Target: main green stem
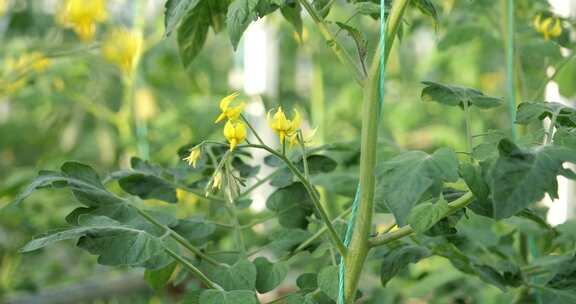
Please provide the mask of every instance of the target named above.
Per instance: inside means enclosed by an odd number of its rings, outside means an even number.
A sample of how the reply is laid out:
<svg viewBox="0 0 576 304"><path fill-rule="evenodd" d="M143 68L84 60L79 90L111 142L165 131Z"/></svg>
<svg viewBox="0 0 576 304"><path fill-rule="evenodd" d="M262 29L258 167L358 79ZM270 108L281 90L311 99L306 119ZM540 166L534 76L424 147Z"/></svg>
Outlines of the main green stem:
<svg viewBox="0 0 576 304"><path fill-rule="evenodd" d="M381 50L377 50L372 62L364 89L362 116L360 175L360 198L357 216L354 224L354 231L345 261L346 270L344 295L345 303L353 303L358 286L360 275L368 253L374 207L375 174L377 142L378 135L380 74ZM410 1L406 0L396 0L393 4L387 22L385 37L380 38L385 40L384 62L387 61L393 42L405 11Z"/></svg>

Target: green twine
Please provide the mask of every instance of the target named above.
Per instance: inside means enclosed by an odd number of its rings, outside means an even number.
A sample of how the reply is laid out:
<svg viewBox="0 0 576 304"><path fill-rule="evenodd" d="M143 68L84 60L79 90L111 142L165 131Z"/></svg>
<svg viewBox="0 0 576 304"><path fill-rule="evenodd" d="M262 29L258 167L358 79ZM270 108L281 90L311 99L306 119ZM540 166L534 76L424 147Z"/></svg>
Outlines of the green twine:
<svg viewBox="0 0 576 304"><path fill-rule="evenodd" d="M385 34L386 30L385 17L385 0L381 0L380 7L381 7L380 14L380 52L381 50L380 64L379 99L379 117L381 117L384 104L384 86L385 64L385 56L386 38ZM358 184L352 205L351 215L348 221L344 242L344 245L348 248L350 244L357 215L358 205L359 207L360 187ZM338 304L344 304L345 300L345 261L341 257L339 267Z"/></svg>

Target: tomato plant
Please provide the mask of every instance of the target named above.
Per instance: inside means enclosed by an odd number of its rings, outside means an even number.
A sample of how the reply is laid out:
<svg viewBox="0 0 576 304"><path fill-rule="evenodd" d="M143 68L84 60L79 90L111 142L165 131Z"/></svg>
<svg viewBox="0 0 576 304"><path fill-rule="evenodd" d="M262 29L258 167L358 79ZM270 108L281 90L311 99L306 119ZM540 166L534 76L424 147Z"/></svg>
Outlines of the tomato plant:
<svg viewBox="0 0 576 304"><path fill-rule="evenodd" d="M185 303L259 303L258 296L278 289L290 273L298 273L292 290L266 303L343 303L378 303L395 279L405 278L408 265L435 259L447 261L460 273L497 288L505 295L502 301L521 303L572 303L576 300L575 233L570 225L551 227L538 204L545 196L558 199L558 176L576 179L568 164L576 164L576 110L568 105L542 99L546 84L555 79L567 95L573 94L569 69L574 65L573 51L566 57L560 51L574 48L574 21L554 15L544 1L507 1L497 15L489 8L500 1L451 2L453 16L438 49L442 52L464 41L479 39L491 45L497 36L505 47L498 51L510 64L507 98L492 96L474 88L423 79L420 95L421 102L456 109L464 127L465 152L446 145L433 151L403 150L381 139L379 121L387 121L386 69L390 56L402 56L393 51L415 18L425 17L425 27L435 32L444 26L435 0L356 1L286 0L168 0L165 4L165 37L175 36L183 68L189 70L202 52L210 30L228 37L234 51L251 22L279 12L304 43L304 13L312 19L312 30L319 32L332 55L328 62L343 65L363 97L354 104L361 117L360 141L313 144L314 132L303 126L303 114L289 106L270 107L265 118L275 137L270 142L244 114L243 94L233 93L221 99L213 122L223 129L217 138L204 138L181 147L171 167L136 157L130 159L130 168L114 171L103 178L89 164L67 160L58 171L41 171L8 208L17 206L38 189L63 188L72 192L78 206L65 217L68 227L36 237L22 248L23 253L37 250L58 241L77 239L77 247L97 256L99 265L145 268L144 279L154 288L191 278L200 284L185 294ZM123 86L132 88L143 42L142 33L118 28L104 37L102 44L102 56L118 68ZM90 6L67 0L58 20L83 40L93 39L99 22L104 22L103 1L92 0ZM180 219L160 208L150 209L143 201L154 200L176 205L183 191L198 197L196 216ZM480 111L508 112L509 127L475 134L472 124ZM124 122L132 118L128 105L121 105L113 120L125 145L129 145L133 126ZM251 194L270 184L273 188L262 213L251 210ZM48 59L37 53L23 64L38 72L44 69ZM339 6L353 12L348 20L333 20L329 12ZM20 69L1 87L7 92L17 91ZM350 21L364 15L372 32L359 30ZM444 269L437 268L417 279L440 278ZM266 177L257 177L260 167L273 168ZM490 30L478 30L482 21L497 27ZM135 119L137 126L149 119L144 113ZM374 287L370 280L378 274L381 287ZM553 75L545 74L548 66L556 66ZM254 164L258 153L265 155L261 163ZM516 33L512 20L521 25ZM394 134L394 125L384 126ZM402 299L401 291L391 301ZM129 88L123 98L131 99ZM381 27L381 37L373 35Z"/></svg>

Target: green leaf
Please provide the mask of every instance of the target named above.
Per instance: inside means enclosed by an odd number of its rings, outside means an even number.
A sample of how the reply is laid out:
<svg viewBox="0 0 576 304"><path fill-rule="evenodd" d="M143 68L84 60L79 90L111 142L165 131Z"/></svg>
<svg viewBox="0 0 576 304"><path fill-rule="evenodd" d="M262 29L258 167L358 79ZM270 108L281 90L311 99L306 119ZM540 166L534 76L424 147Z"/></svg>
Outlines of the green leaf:
<svg viewBox="0 0 576 304"><path fill-rule="evenodd" d="M432 18L434 23L435 27L437 27L439 17L438 14L437 10L434 4L431 0L413 0L415 1L411 1L411 4L417 7L423 14L428 16Z"/></svg>
<svg viewBox="0 0 576 304"><path fill-rule="evenodd" d="M316 273L304 273L299 276L296 281L297 286L303 291L307 292L311 292L317 289L318 287L318 274Z"/></svg>
<svg viewBox="0 0 576 304"><path fill-rule="evenodd" d="M576 303L576 291L572 290L559 290L546 288L541 291L541 299L542 303L566 304L571 304Z"/></svg>
<svg viewBox="0 0 576 304"><path fill-rule="evenodd" d="M474 195L474 201L467 207L477 214L492 218L494 213L493 208L493 202L490 196L490 189L483 172L487 172L486 168L489 164L483 161L480 166L476 166L470 163L465 163L461 164L459 172L469 188Z"/></svg>
<svg viewBox="0 0 576 304"><path fill-rule="evenodd" d="M270 291L279 286L286 277L289 269L288 265L284 262L271 263L267 258L263 257L257 257L253 262L257 270L256 286L256 290L260 293L265 293Z"/></svg>
<svg viewBox="0 0 576 304"><path fill-rule="evenodd" d="M265 157L264 158L264 162L267 166L274 167L279 167L284 165L284 163L281 159L274 155L269 155Z"/></svg>
<svg viewBox="0 0 576 304"><path fill-rule="evenodd" d="M333 172L326 174L320 174L311 176L311 180L312 184L319 186L324 188L331 193L349 197L354 197L358 181L357 173L345 172Z"/></svg>
<svg viewBox="0 0 576 304"><path fill-rule="evenodd" d="M297 182L285 187L278 189L270 195L266 203L267 208L272 211L276 212L280 225L287 228L306 228L309 222L308 218L314 211L312 202L305 187L301 183Z"/></svg>
<svg viewBox="0 0 576 304"><path fill-rule="evenodd" d="M576 256L573 256L572 259L564 262L559 266L558 271L547 283L546 286L556 289L563 290L574 290L576 287Z"/></svg>
<svg viewBox="0 0 576 304"><path fill-rule="evenodd" d="M320 290L333 300L336 301L338 297L338 279L339 277L338 266L329 266L322 269L318 275L318 286Z"/></svg>
<svg viewBox="0 0 576 304"><path fill-rule="evenodd" d="M428 257L431 253L424 247L411 245L401 246L401 247L392 249L385 254L382 264L380 273L381 281L382 285L384 286L395 276L410 263L416 263L422 259Z"/></svg>
<svg viewBox="0 0 576 304"><path fill-rule="evenodd" d="M279 254L288 251L290 251L304 241L308 239L311 235L310 231L299 229L281 229L281 230L270 233L268 236L271 241L269 244L270 248Z"/></svg>
<svg viewBox="0 0 576 304"><path fill-rule="evenodd" d="M25 188L17 197L11 205L15 205L19 204L36 190L42 188L49 187L53 187L57 188L66 187L70 188L78 201L87 206L94 207L105 204L114 204L123 202L123 200L110 192L103 186L98 175L91 167L81 163L75 162L65 162L61 168L61 172L49 171L40 171L38 177Z"/></svg>
<svg viewBox="0 0 576 304"><path fill-rule="evenodd" d="M294 182L294 176L290 170L286 167L278 169L278 170L274 175L270 181L270 185L280 188L286 187L290 185Z"/></svg>
<svg viewBox="0 0 576 304"><path fill-rule="evenodd" d="M561 127L554 133L553 142L556 145L563 146L571 149L576 150L576 128L569 128Z"/></svg>
<svg viewBox="0 0 576 304"><path fill-rule="evenodd" d="M216 230L216 226L212 223L208 222L204 219L200 217L197 218L181 219L173 229L174 230L185 238L195 246L201 246L208 242Z"/></svg>
<svg viewBox="0 0 576 304"><path fill-rule="evenodd" d="M504 292L508 289L506 287L507 281L503 277L496 269L492 267L487 265L477 264L472 264L472 266L475 271L477 276L484 281L497 287Z"/></svg>
<svg viewBox="0 0 576 304"><path fill-rule="evenodd" d="M309 173L312 175L314 174L331 172L336 169L338 163L333 159L327 156L323 155L316 154L314 155L308 155L306 159L307 161ZM299 159L296 164L296 165L302 172L304 167L302 159Z"/></svg>
<svg viewBox="0 0 576 304"><path fill-rule="evenodd" d="M231 266L216 266L203 261L201 265L201 268L210 279L217 283L226 290L251 290L255 288L257 273L256 266L251 262L247 260L240 260Z"/></svg>
<svg viewBox="0 0 576 304"><path fill-rule="evenodd" d="M450 210L450 208L447 201L443 197L434 202L428 201L420 204L416 206L412 209L408 218L408 223L417 233L421 233L425 232L433 226L445 216Z"/></svg>
<svg viewBox="0 0 576 304"><path fill-rule="evenodd" d="M224 291L209 289L211 290L206 290L200 295L199 303L206 304L259 304L259 303L255 294L253 291L247 290Z"/></svg>
<svg viewBox="0 0 576 304"><path fill-rule="evenodd" d="M427 86L423 89L421 97L423 101L432 101L451 106L458 106L463 108L465 103L475 106L482 109L487 109L500 106L504 101L500 98L486 96L481 92L474 89L457 86L451 86L433 82L426 81L421 83Z"/></svg>
<svg viewBox="0 0 576 304"><path fill-rule="evenodd" d="M119 186L126 192L144 199L156 199L171 203L177 203L176 189L168 178L172 178L160 167L138 158L131 158L131 164L132 170L123 170L112 174L111 177L118 179Z"/></svg>
<svg viewBox="0 0 576 304"><path fill-rule="evenodd" d="M202 49L206 41L210 24L210 19L211 13L209 7L205 2L203 2L188 11L178 28L177 35L177 40L179 52L184 66L188 71L194 59L195 59Z"/></svg>
<svg viewBox="0 0 576 304"><path fill-rule="evenodd" d="M283 16L294 28L294 29L300 38L302 35L303 27L303 23L301 15L301 5L297 2L290 3L292 4L281 6L280 10Z"/></svg>
<svg viewBox="0 0 576 304"><path fill-rule="evenodd" d="M141 216L136 208L126 203L120 203L122 204L104 205L98 207L86 208L76 208L66 217L66 221L71 224L78 226L82 224L82 217L87 215L95 217L101 216L109 218L126 226L145 231L156 236L162 236L165 232L164 230L149 222ZM170 214L156 211L146 211L146 213L160 223L169 227L173 227L177 224L177 220Z"/></svg>
<svg viewBox="0 0 576 304"><path fill-rule="evenodd" d="M259 0L234 0L229 6L226 20L228 33L234 50L236 50L242 35L250 23L258 17L256 11Z"/></svg>
<svg viewBox="0 0 576 304"><path fill-rule="evenodd" d="M175 27L179 24L181 20L188 11L193 9L201 0L167 0L165 4L165 20L165 35L169 37Z"/></svg>
<svg viewBox="0 0 576 304"><path fill-rule="evenodd" d="M348 34L353 40L356 46L360 61L365 62L368 50L368 42L364 34L357 29L344 23L340 22L336 22L336 23L340 29L345 30Z"/></svg>
<svg viewBox="0 0 576 304"><path fill-rule="evenodd" d="M151 288L157 291L161 290L167 285L171 278L173 273L176 268L177 263L173 262L162 268L154 270L146 269L144 273L144 279Z"/></svg>
<svg viewBox="0 0 576 304"><path fill-rule="evenodd" d="M434 254L447 258L455 268L465 273L478 276L482 280L497 287L503 291L506 291L506 285L508 282L496 269L488 265L477 263L474 259L474 257L469 257L452 244L448 243L436 245L433 249ZM516 284L516 280L511 280L510 283Z"/></svg>
<svg viewBox="0 0 576 304"><path fill-rule="evenodd" d="M314 0L312 3L313 6L322 18L324 18L328 15L333 4L333 1L329 0Z"/></svg>
<svg viewBox="0 0 576 304"><path fill-rule="evenodd" d="M381 10L380 5L375 3L369 2L356 2L358 3L354 3L355 11L360 14L367 15L379 15Z"/></svg>
<svg viewBox="0 0 576 304"><path fill-rule="evenodd" d="M509 217L518 213L528 206L541 200L546 193L552 198L558 198L557 191L558 187L557 180L558 175L570 176L571 171L563 168L563 163L568 162L576 163L576 154L571 150L563 147L553 146L543 146L530 150L522 150L509 140L503 139L498 146L501 155L492 166L489 183L492 193L494 216L499 219Z"/></svg>
<svg viewBox="0 0 576 304"><path fill-rule="evenodd" d="M118 181L121 188L125 191L133 195L135 195L143 199L156 199L171 203L177 203L176 189L172 185L172 184L163 179L156 176L139 173L135 173L122 178Z"/></svg>
<svg viewBox="0 0 576 304"><path fill-rule="evenodd" d="M533 122L540 121L546 118L551 118L556 117L556 126L576 127L576 111L575 109L556 102L539 102L535 103L525 102L518 106L516 119L515 123L525 125Z"/></svg>
<svg viewBox="0 0 576 304"><path fill-rule="evenodd" d="M403 226L407 223L407 219L413 207L417 205L424 197L425 193L429 192L432 197L439 197L443 182L456 182L458 179L458 160L454 151L447 148L443 148L438 150L431 155L421 151L412 151L404 153L394 158L383 163L378 172L377 198L383 202L388 209L392 211L399 225Z"/></svg>
<svg viewBox="0 0 576 304"><path fill-rule="evenodd" d="M47 235L42 236L31 241L24 246L21 250L23 252L33 251L51 244L57 241L80 238L77 245L91 253L99 256L98 263L103 265L118 266L122 265L131 266L143 266L164 255L164 244L160 239L144 230L137 229L123 225L122 224L107 217L102 216L82 215L79 220L83 227L74 228ZM160 267L165 265L155 265L153 266Z"/></svg>

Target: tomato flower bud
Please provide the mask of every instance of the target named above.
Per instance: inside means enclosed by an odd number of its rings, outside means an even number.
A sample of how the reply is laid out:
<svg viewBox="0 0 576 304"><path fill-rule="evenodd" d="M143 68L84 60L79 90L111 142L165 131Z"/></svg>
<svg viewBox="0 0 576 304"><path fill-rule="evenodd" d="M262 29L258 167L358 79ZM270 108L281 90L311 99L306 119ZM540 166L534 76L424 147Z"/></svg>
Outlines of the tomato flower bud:
<svg viewBox="0 0 576 304"><path fill-rule="evenodd" d="M190 165L194 168L196 168L198 160L200 159L201 155L201 149L199 148L195 148L191 149L189 154L186 158L182 159L184 160Z"/></svg>
<svg viewBox="0 0 576 304"><path fill-rule="evenodd" d="M223 133L225 137L228 141L230 145L230 150L233 151L236 147L236 146L242 142L246 139L246 127L242 122L238 121L234 122L229 120L225 125Z"/></svg>

